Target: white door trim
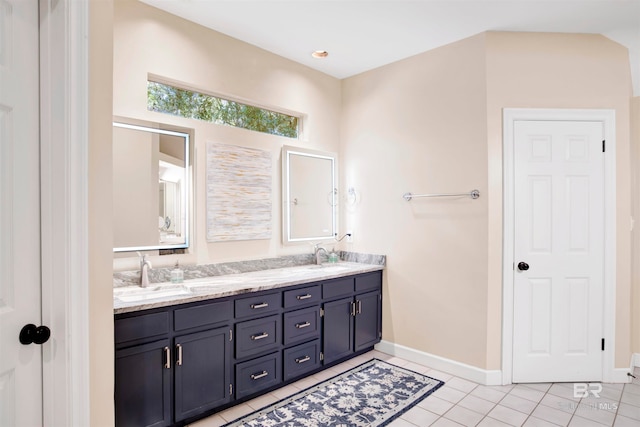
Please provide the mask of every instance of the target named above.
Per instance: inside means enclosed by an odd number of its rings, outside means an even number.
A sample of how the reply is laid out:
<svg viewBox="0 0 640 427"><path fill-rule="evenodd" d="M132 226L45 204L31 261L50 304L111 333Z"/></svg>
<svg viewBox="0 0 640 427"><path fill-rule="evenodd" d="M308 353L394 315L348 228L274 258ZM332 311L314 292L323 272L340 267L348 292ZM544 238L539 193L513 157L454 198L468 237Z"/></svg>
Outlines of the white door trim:
<svg viewBox="0 0 640 427"><path fill-rule="evenodd" d="M88 57L88 0L40 0L41 83L41 198L42 222L42 321L52 329L52 340L43 346L43 422L45 426L85 426L90 424L89 329L88 222Z"/></svg>
<svg viewBox="0 0 640 427"><path fill-rule="evenodd" d="M514 229L514 122L522 120L567 121L599 121L603 123L606 143L606 152L604 170L605 228L603 318L603 334L606 344L603 356L602 378L604 382L620 381L614 377L615 363L615 309L616 263L616 169L615 110L559 109L523 109L509 108L503 110L503 290L502 343L502 382L509 385L512 381L513 343L513 301Z"/></svg>

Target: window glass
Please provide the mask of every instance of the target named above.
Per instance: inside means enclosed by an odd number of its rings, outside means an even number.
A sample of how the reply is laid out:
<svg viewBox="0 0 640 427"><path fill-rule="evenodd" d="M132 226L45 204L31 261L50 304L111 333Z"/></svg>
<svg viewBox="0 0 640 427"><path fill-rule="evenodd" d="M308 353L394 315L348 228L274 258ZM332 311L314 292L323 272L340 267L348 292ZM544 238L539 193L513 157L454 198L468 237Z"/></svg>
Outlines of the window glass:
<svg viewBox="0 0 640 427"><path fill-rule="evenodd" d="M298 117L218 97L176 87L158 82L148 81L147 90L147 102L148 110L237 127L265 133L293 138L298 138Z"/></svg>

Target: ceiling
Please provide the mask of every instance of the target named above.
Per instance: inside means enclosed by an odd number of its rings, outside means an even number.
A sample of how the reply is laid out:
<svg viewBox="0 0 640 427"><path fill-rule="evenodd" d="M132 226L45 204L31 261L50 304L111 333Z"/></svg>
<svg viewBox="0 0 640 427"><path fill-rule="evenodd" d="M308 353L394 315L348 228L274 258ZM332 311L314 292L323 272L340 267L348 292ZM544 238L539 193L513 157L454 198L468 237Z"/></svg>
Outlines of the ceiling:
<svg viewBox="0 0 640 427"><path fill-rule="evenodd" d="M486 31L519 31L585 33L600 33L624 45L629 48L636 96L640 93L640 0L394 0L195 0L141 0L148 4L330 75L341 79ZM313 50L325 50L330 53L326 59L311 58Z"/></svg>

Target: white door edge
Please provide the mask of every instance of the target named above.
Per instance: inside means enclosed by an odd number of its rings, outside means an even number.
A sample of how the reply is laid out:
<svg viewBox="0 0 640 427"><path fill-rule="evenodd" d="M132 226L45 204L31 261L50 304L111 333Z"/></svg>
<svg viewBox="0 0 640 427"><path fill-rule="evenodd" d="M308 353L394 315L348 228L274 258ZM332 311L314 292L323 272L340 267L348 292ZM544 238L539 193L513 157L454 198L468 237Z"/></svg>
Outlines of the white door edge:
<svg viewBox="0 0 640 427"><path fill-rule="evenodd" d="M40 1L41 81L41 162L42 250L42 321L52 329L52 345L43 347L43 422L45 426L86 426L90 424L89 332L88 218L88 84L88 31L89 1L63 0L56 2Z"/></svg>
<svg viewBox="0 0 640 427"><path fill-rule="evenodd" d="M513 288L514 242L514 202L514 122L532 120L557 121L599 121L603 123L606 145L606 152L604 170L605 228L604 255L604 272L605 282L603 300L603 337L606 343L603 356L602 377L604 382L614 382L620 378L615 373L615 314L616 270L616 154L615 111L607 109L536 109L504 108L503 113L503 297L502 330L502 384L511 384L513 369L513 314L514 293Z"/></svg>

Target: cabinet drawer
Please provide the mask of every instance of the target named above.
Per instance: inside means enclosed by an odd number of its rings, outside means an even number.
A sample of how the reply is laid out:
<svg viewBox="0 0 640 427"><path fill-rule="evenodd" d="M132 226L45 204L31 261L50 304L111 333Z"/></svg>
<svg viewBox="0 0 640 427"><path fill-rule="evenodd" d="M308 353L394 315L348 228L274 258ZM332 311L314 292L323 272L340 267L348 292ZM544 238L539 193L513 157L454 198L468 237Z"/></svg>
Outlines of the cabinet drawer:
<svg viewBox="0 0 640 427"><path fill-rule="evenodd" d="M321 299L321 288L319 284L314 286L287 291L284 292L284 307L289 308L298 307L312 304L319 303Z"/></svg>
<svg viewBox="0 0 640 427"><path fill-rule="evenodd" d="M330 282L322 284L322 297L325 299L347 295L352 294L354 290L354 280L351 276L351 278L346 278L334 280Z"/></svg>
<svg viewBox="0 0 640 427"><path fill-rule="evenodd" d="M355 291L358 292L373 290L380 290L382 283L381 271L377 271L375 272L369 273L355 278Z"/></svg>
<svg viewBox="0 0 640 427"><path fill-rule="evenodd" d="M241 359L246 357L263 353L276 349L279 345L280 323L280 315L248 321L236 324L236 358Z"/></svg>
<svg viewBox="0 0 640 427"><path fill-rule="evenodd" d="M179 331L196 327L214 324L231 320L233 316L231 300L230 301L219 302L206 304L175 310L174 315L174 330Z"/></svg>
<svg viewBox="0 0 640 427"><path fill-rule="evenodd" d="M169 312L155 313L115 320L114 328L115 344L166 334L169 332Z"/></svg>
<svg viewBox="0 0 640 427"><path fill-rule="evenodd" d="M242 363L236 364L235 368L236 388L236 398L240 398L260 391L267 388L277 385L280 381L280 365L281 367L280 353L279 352L268 355Z"/></svg>
<svg viewBox="0 0 640 427"><path fill-rule="evenodd" d="M283 350L284 374L284 379L285 381L316 369L320 367L320 360L319 356L320 352L320 348L319 339L311 342L303 344L287 349Z"/></svg>
<svg viewBox="0 0 640 427"><path fill-rule="evenodd" d="M284 319L284 344L288 345L292 343L307 339L312 339L318 337L320 332L319 311L319 307L312 307L308 308L285 313L283 317Z"/></svg>
<svg viewBox="0 0 640 427"><path fill-rule="evenodd" d="M280 309L281 305L281 296L280 292L276 293L237 299L235 301L235 317L256 316L271 313Z"/></svg>

